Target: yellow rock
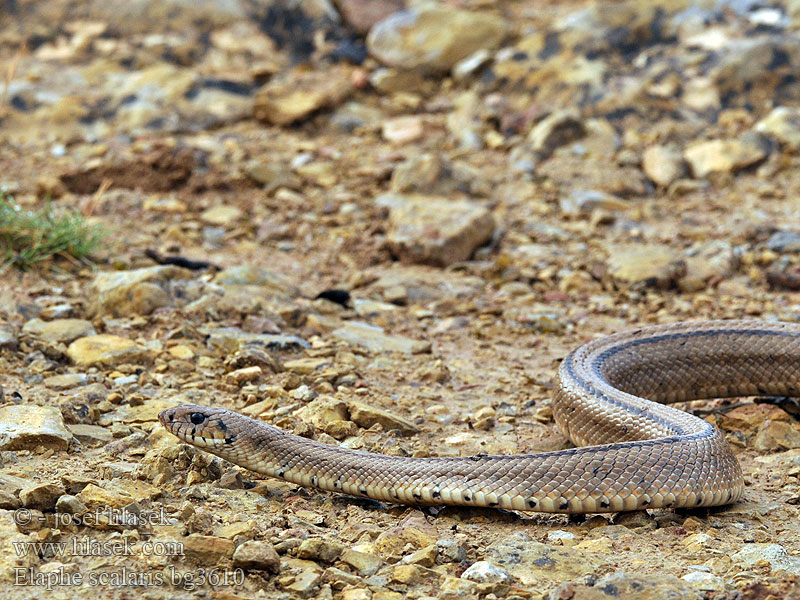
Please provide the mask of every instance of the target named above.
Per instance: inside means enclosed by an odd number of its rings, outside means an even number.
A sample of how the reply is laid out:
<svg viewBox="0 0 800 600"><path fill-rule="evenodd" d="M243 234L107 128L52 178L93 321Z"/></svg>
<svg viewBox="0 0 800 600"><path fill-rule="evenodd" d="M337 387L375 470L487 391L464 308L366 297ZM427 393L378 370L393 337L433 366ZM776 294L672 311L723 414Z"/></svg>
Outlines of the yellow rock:
<svg viewBox="0 0 800 600"><path fill-rule="evenodd" d="M73 436L66 428L60 410L55 407L46 407L17 405L8 405L0 408L0 450L13 450L30 449L40 446L62 450L66 449Z"/></svg>
<svg viewBox="0 0 800 600"><path fill-rule="evenodd" d="M184 360L189 360L194 358L195 354L192 348L186 345L179 344L168 349L169 354L176 358Z"/></svg>
<svg viewBox="0 0 800 600"><path fill-rule="evenodd" d="M223 205L219 205L205 210L200 216L203 221L213 225L224 226L229 225L240 219L243 213L239 207Z"/></svg>
<svg viewBox="0 0 800 600"><path fill-rule="evenodd" d="M84 367L102 365L106 366L127 363L150 362L151 358L150 352L132 340L119 336L108 334L102 334L78 339L70 344L67 350L67 355L74 364Z"/></svg>
<svg viewBox="0 0 800 600"><path fill-rule="evenodd" d="M403 565L396 565L393 570L392 579L395 582L403 584L412 584L417 583L422 579L423 575L419 566L410 564Z"/></svg>
<svg viewBox="0 0 800 600"><path fill-rule="evenodd" d="M76 496L90 509L120 509L134 501L133 496L120 490L102 488L96 484L90 483Z"/></svg>
<svg viewBox="0 0 800 600"><path fill-rule="evenodd" d="M214 536L206 536L198 534L191 534L182 540L186 556L196 558L203 564L215 564L224 558L228 558L232 555L234 548L234 543L230 540L225 538Z"/></svg>

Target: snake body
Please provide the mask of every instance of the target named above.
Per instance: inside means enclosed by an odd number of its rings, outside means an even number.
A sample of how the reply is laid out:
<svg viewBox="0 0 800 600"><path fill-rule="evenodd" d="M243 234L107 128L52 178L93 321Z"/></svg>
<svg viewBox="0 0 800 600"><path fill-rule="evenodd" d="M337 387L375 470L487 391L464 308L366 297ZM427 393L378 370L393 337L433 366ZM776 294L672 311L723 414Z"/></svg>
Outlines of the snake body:
<svg viewBox="0 0 800 600"><path fill-rule="evenodd" d="M721 432L709 422L665 404L703 398L769 395L800 396L800 324L754 321L704 321L647 327L594 340L571 352L560 364L552 411L558 427L578 448L522 455L482 455L452 458L406 458L351 450L312 441L225 409L186 405L165 410L158 416L166 428L180 439L255 472L323 490L411 505L464 505L559 513L605 512L654 508L710 506L734 503L745 490L741 468Z"/></svg>

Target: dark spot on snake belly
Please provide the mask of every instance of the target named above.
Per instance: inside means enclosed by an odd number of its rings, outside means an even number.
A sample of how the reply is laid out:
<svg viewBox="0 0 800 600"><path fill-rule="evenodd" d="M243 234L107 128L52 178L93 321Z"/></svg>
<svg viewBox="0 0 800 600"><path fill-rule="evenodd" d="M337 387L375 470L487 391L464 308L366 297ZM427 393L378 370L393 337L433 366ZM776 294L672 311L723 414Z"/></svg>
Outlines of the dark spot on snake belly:
<svg viewBox="0 0 800 600"><path fill-rule="evenodd" d="M471 496L468 494L464 494L463 497L464 501L467 502L471 502L472 500Z"/></svg>
<svg viewBox="0 0 800 600"><path fill-rule="evenodd" d="M702 502L703 498L701 497L699 497L696 502L696 505L700 505Z"/></svg>
<svg viewBox="0 0 800 600"><path fill-rule="evenodd" d="M650 504L650 500L642 500L641 505L642 506L648 506Z"/></svg>
<svg viewBox="0 0 800 600"><path fill-rule="evenodd" d="M365 488L361 488L359 491L359 493L365 496L367 496L367 489Z"/></svg>
<svg viewBox="0 0 800 600"><path fill-rule="evenodd" d="M495 507L499 505L499 502L495 501L493 502L489 502L486 504L490 507Z"/></svg>
<svg viewBox="0 0 800 600"><path fill-rule="evenodd" d="M312 486L317 486L318 480L318 478L315 474L313 477L312 475L311 482Z"/></svg>
<svg viewBox="0 0 800 600"><path fill-rule="evenodd" d="M536 499L532 498L529 498L527 502L529 507L531 508L535 508L536 507L538 503Z"/></svg>
<svg viewBox="0 0 800 600"><path fill-rule="evenodd" d="M416 492L412 492L412 495L415 500L422 500L422 496L421 493Z"/></svg>
<svg viewBox="0 0 800 600"><path fill-rule="evenodd" d="M560 503L559 508L559 510L565 510L568 508L569 504L567 501Z"/></svg>
<svg viewBox="0 0 800 600"><path fill-rule="evenodd" d="M431 494L433 498L437 499L441 497L440 491L437 489L433 489L435 490L432 490Z"/></svg>
<svg viewBox="0 0 800 600"><path fill-rule="evenodd" d="M285 474L285 470L281 469L283 470L278 471L277 475L279 476L277 477L283 478Z"/></svg>
<svg viewBox="0 0 800 600"><path fill-rule="evenodd" d="M603 508L608 508L610 505L608 501L603 500L600 502L600 506Z"/></svg>

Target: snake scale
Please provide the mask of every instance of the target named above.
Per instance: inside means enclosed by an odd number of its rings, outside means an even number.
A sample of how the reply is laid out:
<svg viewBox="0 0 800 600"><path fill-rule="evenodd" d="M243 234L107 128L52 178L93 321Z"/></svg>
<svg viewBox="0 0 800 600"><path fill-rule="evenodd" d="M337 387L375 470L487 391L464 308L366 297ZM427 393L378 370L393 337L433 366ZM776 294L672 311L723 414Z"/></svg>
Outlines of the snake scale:
<svg viewBox="0 0 800 600"><path fill-rule="evenodd" d="M465 457L408 458L355 451L309 440L225 409L186 405L167 409L159 415L161 423L180 439L255 472L323 490L412 505L462 505L560 513L606 512L652 508L711 506L736 502L744 492L743 471L721 432L709 422L666 404L697 399L739 396L800 395L800 324L734 320L691 322L652 326L596 339L574 350L561 362L553 402L553 416L559 428L578 448L522 455L480 455Z"/></svg>

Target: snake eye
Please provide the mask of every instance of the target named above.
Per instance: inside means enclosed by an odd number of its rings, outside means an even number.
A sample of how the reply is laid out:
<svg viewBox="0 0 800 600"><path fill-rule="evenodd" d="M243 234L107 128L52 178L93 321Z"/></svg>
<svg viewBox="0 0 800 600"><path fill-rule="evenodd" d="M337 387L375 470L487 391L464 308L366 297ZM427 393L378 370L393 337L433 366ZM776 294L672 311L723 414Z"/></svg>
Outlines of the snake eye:
<svg viewBox="0 0 800 600"><path fill-rule="evenodd" d="M190 420L192 424L198 425L203 423L205 419L205 415L203 413L199 412L195 412L190 415Z"/></svg>

